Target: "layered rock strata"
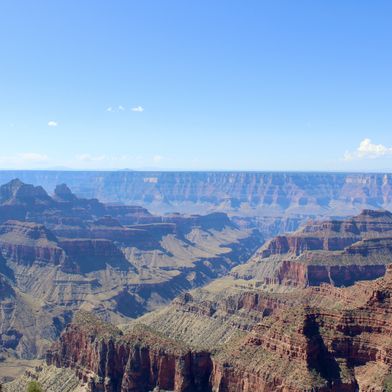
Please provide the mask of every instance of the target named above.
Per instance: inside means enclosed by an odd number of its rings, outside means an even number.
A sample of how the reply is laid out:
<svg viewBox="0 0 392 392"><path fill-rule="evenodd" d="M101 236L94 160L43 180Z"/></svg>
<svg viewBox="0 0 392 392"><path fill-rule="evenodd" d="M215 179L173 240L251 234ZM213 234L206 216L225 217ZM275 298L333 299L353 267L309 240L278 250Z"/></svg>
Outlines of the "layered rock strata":
<svg viewBox="0 0 392 392"><path fill-rule="evenodd" d="M0 354L7 358L17 357L27 359L38 357L59 334L75 312L81 308L89 310L114 323L123 323L170 302L178 294L204 284L226 273L234 266L246 261L262 242L262 238L256 230L237 227L224 213L213 213L206 215L188 215L174 214L162 216L152 214L142 207L104 204L95 199L80 199L64 184L57 186L52 196L48 195L43 188L25 184L17 179L0 186L0 270L1 292L13 292L10 296L0 297Z"/></svg>
<svg viewBox="0 0 392 392"><path fill-rule="evenodd" d="M231 273L235 278L256 281L260 284L294 286L317 286L323 283L328 283L338 286L349 286L360 280L372 280L384 275L387 263L392 263L392 214L387 211L380 211L364 210L360 215L345 220L317 221L311 221L295 232L273 238L259 249L247 264L234 269Z"/></svg>
<svg viewBox="0 0 392 392"><path fill-rule="evenodd" d="M81 379L88 384L90 391L128 391L143 392L157 388L179 392L188 391L272 392L277 391L299 392L304 391L322 392L331 391L382 391L392 371L392 341L390 336L392 329L392 270L390 267L384 278L371 282L363 282L348 288L336 288L330 285L298 291L295 296L291 294L268 294L258 290L244 291L230 300L222 298L213 310L193 297L186 296L172 306L178 308L176 320L172 319L172 328L183 323L182 317L189 317L193 313L210 322L210 328L214 327L213 319L217 318L235 331L223 341L209 342L209 349L199 347L191 337L192 331L177 329L176 338L168 336L163 323L155 324L152 316L141 319L150 327L139 324L124 333L82 314L69 326L55 346L47 354L47 364L73 368ZM248 322L232 324L235 319ZM162 312L154 317L163 320Z"/></svg>

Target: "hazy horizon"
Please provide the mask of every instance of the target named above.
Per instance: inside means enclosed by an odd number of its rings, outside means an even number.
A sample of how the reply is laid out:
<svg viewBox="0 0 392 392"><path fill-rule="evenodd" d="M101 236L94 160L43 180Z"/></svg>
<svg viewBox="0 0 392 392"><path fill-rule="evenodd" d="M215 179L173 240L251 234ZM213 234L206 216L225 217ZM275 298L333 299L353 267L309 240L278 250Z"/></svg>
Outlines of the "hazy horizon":
<svg viewBox="0 0 392 392"><path fill-rule="evenodd" d="M21 168L17 169L7 168L0 168L0 172L56 172L130 172L151 173L155 172L162 173L181 172L220 173L272 173L283 174L290 173L297 174L295 173L316 174L358 174L392 174L392 170L345 170L282 170L268 170L238 169L185 169L167 168L163 169L157 168L148 168L132 169L128 168L110 169L98 168L94 169L64 168L41 168L37 169Z"/></svg>

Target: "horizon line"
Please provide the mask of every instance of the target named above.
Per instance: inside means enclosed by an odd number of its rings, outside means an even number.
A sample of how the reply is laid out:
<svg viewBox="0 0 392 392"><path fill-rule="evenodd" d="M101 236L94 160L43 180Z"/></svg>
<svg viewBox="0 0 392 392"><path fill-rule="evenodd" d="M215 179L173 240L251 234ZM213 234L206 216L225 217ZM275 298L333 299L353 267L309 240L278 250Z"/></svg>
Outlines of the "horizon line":
<svg viewBox="0 0 392 392"><path fill-rule="evenodd" d="M198 172L203 173L283 173L311 173L318 174L316 173L335 174L392 174L392 169L380 170L358 170L354 171L334 170L282 170L273 169L271 170L265 169L261 170L257 169L160 169L156 168L134 169L90 169L82 168L78 169L66 168L27 169L15 168L16 169L7 168L0 168L0 172L71 172L99 172L116 173L120 172L127 173L125 172L134 173L173 173L177 172L188 173L194 173Z"/></svg>

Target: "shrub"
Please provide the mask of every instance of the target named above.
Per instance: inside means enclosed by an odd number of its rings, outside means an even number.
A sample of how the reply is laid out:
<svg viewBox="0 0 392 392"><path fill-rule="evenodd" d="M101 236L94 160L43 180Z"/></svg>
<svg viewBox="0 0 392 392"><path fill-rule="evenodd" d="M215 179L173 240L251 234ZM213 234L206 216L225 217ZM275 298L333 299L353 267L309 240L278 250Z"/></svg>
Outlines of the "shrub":
<svg viewBox="0 0 392 392"><path fill-rule="evenodd" d="M27 392L43 392L43 391L39 383L35 381L31 381L28 385Z"/></svg>
<svg viewBox="0 0 392 392"><path fill-rule="evenodd" d="M392 392L392 374L390 374L384 379L383 392Z"/></svg>

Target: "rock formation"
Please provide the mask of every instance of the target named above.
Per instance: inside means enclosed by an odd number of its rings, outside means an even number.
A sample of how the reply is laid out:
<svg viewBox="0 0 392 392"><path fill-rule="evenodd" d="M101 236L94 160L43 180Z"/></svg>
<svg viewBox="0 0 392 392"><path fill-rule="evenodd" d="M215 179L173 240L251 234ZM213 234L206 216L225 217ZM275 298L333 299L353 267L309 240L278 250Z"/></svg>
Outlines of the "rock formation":
<svg viewBox="0 0 392 392"><path fill-rule="evenodd" d="M0 343L3 355L36 358L59 336L47 353L45 371L36 371L33 378L45 373L44 386L53 383L49 369L71 369L79 380L79 387L92 392L148 392L154 390L182 392L204 391L219 392L318 392L383 391L392 376L392 268L392 214L384 210L365 210L353 218L312 220L295 232L278 236L260 247L262 239L249 218L238 216L232 220L223 212L201 215L183 214L153 215L142 207L109 205L94 199L79 199L64 185L57 187L53 197L43 194L41 188L26 187L18 180L0 188L1 202L0 246L3 256L0 260ZM262 178L269 183L268 194L262 202L290 209L295 198L300 205L313 205L310 197L298 188L312 194L311 186L306 183L307 175L283 178L281 174ZM177 192L187 196L181 199L170 189L156 187L162 178L148 182L150 194L142 186L136 196L152 202L151 191L159 199L159 190L165 191L179 202L218 203L226 188L220 176L210 175L211 190L219 184L223 187L213 201L198 196L209 192L204 183L195 188L173 179ZM377 203L366 194L357 197L356 176L336 175L335 180L344 181L341 192L355 204ZM360 178L360 184L379 190L378 175ZM389 181L387 177L382 187L384 205L389 199ZM290 200L282 193L288 183L292 187ZM319 204L328 207L329 199L317 199ZM229 204L234 208L242 203L232 198ZM315 174L314 181L326 180ZM15 388L23 384L16 379ZM194 174L183 174L189 180Z"/></svg>
<svg viewBox="0 0 392 392"><path fill-rule="evenodd" d="M308 173L238 172L137 172L130 171L104 172L30 171L2 171L0 175L0 184L17 177L26 182L44 186L45 189L52 191L60 182L68 184L79 196L126 204L149 205L173 210L187 211L212 207L215 211L219 206L226 210L243 211L249 208L254 209L252 216L269 215L273 212L309 215L321 214L329 216L338 215L353 215L366 206L373 209L390 208L392 201L392 174L332 173Z"/></svg>
<svg viewBox="0 0 392 392"><path fill-rule="evenodd" d="M392 271L390 267L384 278L370 282L361 282L349 288L336 288L330 285L319 288L308 288L299 292L294 296L290 294L269 294L245 289L240 296L223 299L217 308L206 312L197 307L189 307L194 299L185 294L181 303L177 302L177 325L182 325L181 314L197 313L199 317L210 321L210 327L214 325L214 318L218 318L233 331L223 344L222 340L209 343L209 350L191 341L191 334L184 329L170 329L175 338L166 335L164 324L153 323L154 316L162 321L162 315L145 317L141 321L151 326L135 325L126 332L122 332L83 313L78 316L48 353L47 363L58 367L73 368L80 379L87 383L90 391L126 391L143 392L158 388L177 392L192 391L268 392L281 391L299 392L306 391L322 392L327 391L381 391L392 369L392 344L390 336L392 325ZM234 324L227 319L240 321ZM197 333L197 325L192 331Z"/></svg>
<svg viewBox="0 0 392 392"><path fill-rule="evenodd" d="M261 247L247 264L234 269L231 274L237 278L256 281L260 284L273 284L291 286L316 286L322 283L330 283L337 286L346 286L354 284L357 280L370 280L383 276L385 272L386 264L392 263L392 214L387 211L380 211L364 210L362 213L352 218L341 220L311 221L295 232L278 236L269 241Z"/></svg>
<svg viewBox="0 0 392 392"><path fill-rule="evenodd" d="M25 184L16 179L0 187L0 293L5 293L0 299L0 354L9 357L32 358L41 356L46 347L58 336L75 311L81 308L89 310L114 323L122 323L169 302L178 294L204 284L226 273L234 266L246 261L261 244L262 239L259 233L252 229L240 229L223 212L204 215L186 215L174 214L163 216L153 215L143 208L136 206L106 205L95 199L80 199L64 184L57 186L53 197L48 195L43 188Z"/></svg>
<svg viewBox="0 0 392 392"><path fill-rule="evenodd" d="M103 323L96 318L86 313L78 313L73 324L69 325L58 341L47 354L47 364L75 368L79 377L87 382L91 391L148 391L157 386L164 390L189 391L207 391L209 383L209 378L212 368L210 353L201 351L195 351L170 339L164 338L150 331L146 328L137 328L133 331L124 334L112 326Z"/></svg>

